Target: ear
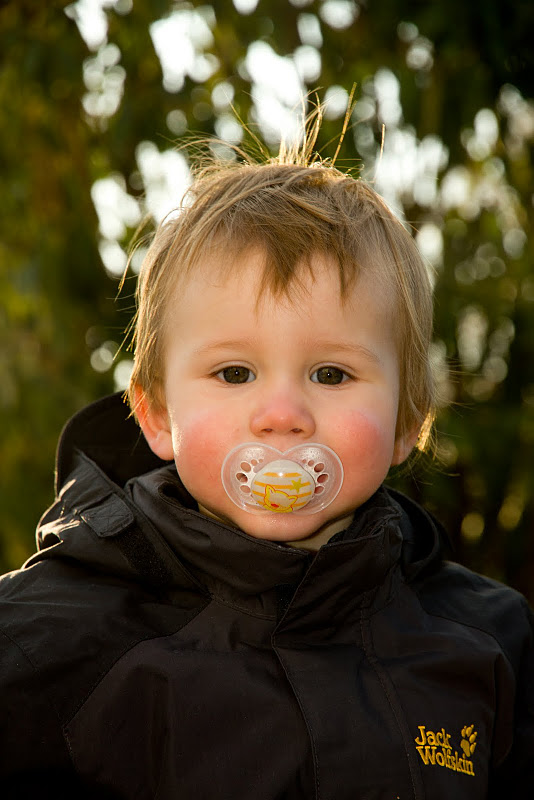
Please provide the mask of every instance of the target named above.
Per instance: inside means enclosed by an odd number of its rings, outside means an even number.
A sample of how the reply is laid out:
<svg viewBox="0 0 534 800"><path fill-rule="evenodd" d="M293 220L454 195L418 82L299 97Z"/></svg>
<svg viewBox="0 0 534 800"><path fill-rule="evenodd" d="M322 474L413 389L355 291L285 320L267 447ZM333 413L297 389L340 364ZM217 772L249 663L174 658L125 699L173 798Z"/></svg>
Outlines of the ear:
<svg viewBox="0 0 534 800"><path fill-rule="evenodd" d="M395 442L391 464L391 466L399 465L405 461L413 450L419 436L420 428L416 426L405 434L401 436L398 436Z"/></svg>
<svg viewBox="0 0 534 800"><path fill-rule="evenodd" d="M161 459L166 461L173 460L174 455L170 422L166 410L155 410L152 404L150 404L143 390L140 386L136 386L134 391L135 407L135 412L146 440L152 451Z"/></svg>

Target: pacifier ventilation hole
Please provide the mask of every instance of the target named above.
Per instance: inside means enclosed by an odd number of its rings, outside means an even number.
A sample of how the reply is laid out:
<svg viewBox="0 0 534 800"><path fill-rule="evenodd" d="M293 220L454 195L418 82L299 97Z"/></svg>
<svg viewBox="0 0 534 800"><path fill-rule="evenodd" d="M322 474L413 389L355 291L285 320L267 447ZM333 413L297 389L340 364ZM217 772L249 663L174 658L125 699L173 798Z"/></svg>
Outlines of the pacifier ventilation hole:
<svg viewBox="0 0 534 800"><path fill-rule="evenodd" d="M257 459L250 459L250 461L242 461L239 466L239 470L235 473L235 479L239 484L240 491L244 494L250 494L251 491L249 483L252 475L261 469L264 460L262 457Z"/></svg>
<svg viewBox="0 0 534 800"><path fill-rule="evenodd" d="M329 481L329 474L325 470L325 465L322 461L317 463L312 460L308 460L305 458L300 460L305 468L309 468L313 471L316 484L315 489L315 494L319 494L323 492L325 488L325 484Z"/></svg>
<svg viewBox="0 0 534 800"><path fill-rule="evenodd" d="M261 514L266 512L311 514L321 510L331 503L340 490L343 479L343 467L337 455L327 446L314 443L294 447L284 453L267 445L249 443L235 448L226 457L221 472L223 485L230 499L240 507L252 513Z"/></svg>

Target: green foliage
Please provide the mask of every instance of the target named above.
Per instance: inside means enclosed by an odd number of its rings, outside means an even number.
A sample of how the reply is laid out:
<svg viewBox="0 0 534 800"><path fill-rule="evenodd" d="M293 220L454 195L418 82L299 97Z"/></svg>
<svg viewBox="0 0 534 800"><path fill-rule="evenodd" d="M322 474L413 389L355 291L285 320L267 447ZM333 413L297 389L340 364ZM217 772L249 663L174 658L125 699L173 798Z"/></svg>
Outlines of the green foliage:
<svg viewBox="0 0 534 800"><path fill-rule="evenodd" d="M379 177L381 168L376 159L386 121L384 164L398 134L420 160L426 146L446 147L425 189L425 172L387 190L416 231L442 243L434 253L436 276L436 359L443 367L443 392L452 403L441 410L437 423L438 463L420 465L393 480L436 512L449 529L459 560L516 586L534 600L531 577L534 572L534 282L531 243L534 121L530 35L534 27L534 5L527 3L393 0L357 5L349 0L261 0L250 14L239 13L230 2L172 4L166 0L105 2L106 38L89 48L75 26L81 4L11 2L0 7L0 154L3 212L0 218L0 405L3 423L1 442L0 567L15 568L33 549L33 529L40 513L51 500L53 452L62 423L80 406L114 388L113 354L131 315L132 273L126 293L116 304L117 274L101 263L102 244L126 248L136 224L135 209L145 212L151 191L141 165L140 142L148 153L165 152L177 144L187 156L187 135L228 131L228 117L244 121L274 152L277 137L266 129L258 97L261 88L249 73L251 45L258 42L280 56L304 55L320 60L320 68L304 85L324 99L329 87L356 88L357 105L339 154L338 165ZM180 80L162 82L162 68L149 30L152 23L174 12L197 20L196 52L205 60ZM91 193L96 181L111 177L134 205L113 236L100 228ZM325 156L333 156L342 126L342 112L326 116L318 144ZM399 89L400 110L394 113L377 99L379 77ZM233 92L232 109L221 100L221 89L230 86ZM461 198L451 190L460 184L468 189ZM342 15L348 10L355 19L345 24Z"/></svg>

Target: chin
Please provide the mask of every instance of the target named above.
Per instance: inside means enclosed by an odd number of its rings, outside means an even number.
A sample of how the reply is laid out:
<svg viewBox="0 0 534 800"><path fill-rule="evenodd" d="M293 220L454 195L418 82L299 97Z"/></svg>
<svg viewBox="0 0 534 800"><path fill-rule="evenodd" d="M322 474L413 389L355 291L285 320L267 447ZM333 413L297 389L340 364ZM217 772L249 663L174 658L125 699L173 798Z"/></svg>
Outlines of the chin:
<svg viewBox="0 0 534 800"><path fill-rule="evenodd" d="M255 538L279 542L292 542L306 539L316 533L331 521L331 517L321 512L315 515L299 516L292 514L279 514L266 512L265 515L248 514L245 510L231 515L230 521L246 533Z"/></svg>

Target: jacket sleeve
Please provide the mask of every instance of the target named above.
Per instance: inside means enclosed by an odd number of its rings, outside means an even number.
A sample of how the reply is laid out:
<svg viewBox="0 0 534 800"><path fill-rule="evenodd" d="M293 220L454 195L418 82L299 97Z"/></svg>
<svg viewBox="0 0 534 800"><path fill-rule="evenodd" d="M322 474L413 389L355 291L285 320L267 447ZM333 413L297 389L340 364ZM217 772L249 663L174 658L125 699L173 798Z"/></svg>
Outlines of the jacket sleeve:
<svg viewBox="0 0 534 800"><path fill-rule="evenodd" d="M47 674L38 674L27 656L7 634L0 632L0 795L3 800L25 800L34 796L45 800L120 800L117 796L101 786L91 785L80 777L73 768L59 720L47 695Z"/></svg>
<svg viewBox="0 0 534 800"><path fill-rule="evenodd" d="M523 632L516 674L517 678L515 699L514 706L514 727L511 747L505 759L490 776L488 800L502 800L505 796L517 800L531 800L534 796L534 616L525 601L523 607L523 618L517 619L516 636L518 631Z"/></svg>
<svg viewBox="0 0 534 800"><path fill-rule="evenodd" d="M4 784L10 776L33 770L49 769L54 770L70 766L70 760L65 742L62 735L59 721L47 697L46 686L46 676L38 676L29 659L19 647L4 633L0 631L0 775Z"/></svg>

